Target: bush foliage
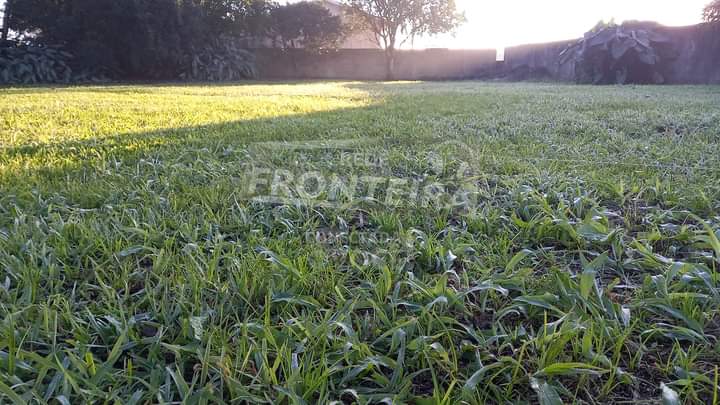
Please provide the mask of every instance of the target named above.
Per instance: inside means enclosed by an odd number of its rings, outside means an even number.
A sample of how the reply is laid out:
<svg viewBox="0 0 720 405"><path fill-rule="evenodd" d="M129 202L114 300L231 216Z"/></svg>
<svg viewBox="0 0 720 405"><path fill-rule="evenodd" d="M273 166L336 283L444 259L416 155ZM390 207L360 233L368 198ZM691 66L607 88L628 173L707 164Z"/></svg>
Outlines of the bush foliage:
<svg viewBox="0 0 720 405"><path fill-rule="evenodd" d="M236 42L228 38L220 39L209 45L199 50L196 50L189 56L190 60L184 64L185 69L180 75L181 79L200 81L234 81L255 78L257 74L255 66L255 59L253 54L239 47Z"/></svg>
<svg viewBox="0 0 720 405"><path fill-rule="evenodd" d="M345 30L341 20L319 4L305 2L283 5L266 0L8 0L9 25L17 40L45 49L61 49L75 56L68 67L74 71L82 71L86 76L100 72L107 77L124 80L172 80L180 78L191 80L238 80L256 76L253 57L237 45L241 39L252 39L282 47L300 47L317 50L336 47ZM55 82L54 75L29 77L27 72L20 79L9 80L13 83L38 82ZM26 64L18 64L12 69L20 69L24 72ZM72 73L62 73L61 78L73 77ZM25 47L11 50L16 53Z"/></svg>
<svg viewBox="0 0 720 405"><path fill-rule="evenodd" d="M712 23L720 23L720 0L715 0L710 3L705 7L703 15L705 20Z"/></svg>
<svg viewBox="0 0 720 405"><path fill-rule="evenodd" d="M598 26L586 34L584 38L567 48L561 55L561 63L572 65L574 69L576 82L588 84L604 84L649 83L660 84L665 82L664 62L674 57L675 50L669 38L657 31L655 24L628 22L620 26L610 24L604 27Z"/></svg>
<svg viewBox="0 0 720 405"><path fill-rule="evenodd" d="M300 47L311 50L317 50L337 47L338 43L343 38L344 29L341 17L332 15L327 8L315 2L303 1L284 6L271 8L268 35L276 46L284 48L296 48Z"/></svg>
<svg viewBox="0 0 720 405"><path fill-rule="evenodd" d="M226 47L217 45L222 37L236 37L251 30L250 20L265 0L207 0L200 2L188 0L10 0L9 7L12 11L11 28L21 40L39 46L58 46L75 56L71 67L79 72L91 68L106 72L114 79L176 79L180 77L246 77L248 71L255 68L246 66L250 59L244 54L233 58L242 60L240 72L217 74L186 74L197 70L198 60L213 60L214 69L235 64L228 61ZM211 50L217 50L221 54L208 56Z"/></svg>
<svg viewBox="0 0 720 405"><path fill-rule="evenodd" d="M57 48L25 45L15 45L7 42L7 46L0 47L0 84L17 83L27 84L46 83L68 83L72 77L72 72L68 63L71 55Z"/></svg>

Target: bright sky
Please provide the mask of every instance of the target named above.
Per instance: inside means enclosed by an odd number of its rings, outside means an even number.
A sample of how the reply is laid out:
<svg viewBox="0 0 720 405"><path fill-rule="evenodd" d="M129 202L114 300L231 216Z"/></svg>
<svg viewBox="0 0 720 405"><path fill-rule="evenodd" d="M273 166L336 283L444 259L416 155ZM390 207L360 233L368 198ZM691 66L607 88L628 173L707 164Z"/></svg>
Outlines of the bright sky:
<svg viewBox="0 0 720 405"><path fill-rule="evenodd" d="M703 7L712 0L456 0L458 8L465 11L468 22L461 26L454 37L447 35L436 38L428 38L416 41L415 47L465 48L501 48L514 45L579 38L601 20L608 21L613 18L619 23L628 20L656 21L666 25L675 26L691 25L701 22ZM291 2L300 0L287 0Z"/></svg>
<svg viewBox="0 0 720 405"><path fill-rule="evenodd" d="M578 38L601 20L607 21L613 18L619 23L626 20L650 20L673 26L689 25L701 22L703 7L711 0L456 0L459 8L466 12L467 23L458 30L454 38L450 36L422 40L418 45L427 47L466 48L500 48L513 45Z"/></svg>

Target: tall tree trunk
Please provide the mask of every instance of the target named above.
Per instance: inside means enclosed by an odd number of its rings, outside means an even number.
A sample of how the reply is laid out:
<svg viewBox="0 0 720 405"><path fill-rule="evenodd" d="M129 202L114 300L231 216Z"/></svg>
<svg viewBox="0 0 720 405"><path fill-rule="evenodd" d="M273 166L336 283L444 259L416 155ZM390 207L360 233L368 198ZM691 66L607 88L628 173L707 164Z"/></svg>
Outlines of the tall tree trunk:
<svg viewBox="0 0 720 405"><path fill-rule="evenodd" d="M9 31L10 17L12 9L11 6L13 0L6 0L5 3L3 16L2 27L2 31L0 34L0 41L6 41L8 37Z"/></svg>
<svg viewBox="0 0 720 405"><path fill-rule="evenodd" d="M386 69L386 79L390 81L395 80L395 50L392 46L385 49Z"/></svg>

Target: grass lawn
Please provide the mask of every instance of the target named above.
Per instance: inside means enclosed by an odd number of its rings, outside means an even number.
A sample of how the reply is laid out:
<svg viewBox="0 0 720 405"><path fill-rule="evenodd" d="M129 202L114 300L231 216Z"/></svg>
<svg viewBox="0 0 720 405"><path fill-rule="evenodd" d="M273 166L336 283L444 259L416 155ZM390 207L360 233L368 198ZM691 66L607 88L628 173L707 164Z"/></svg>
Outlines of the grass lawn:
<svg viewBox="0 0 720 405"><path fill-rule="evenodd" d="M112 86L0 89L0 402L141 404L150 403L386 403L432 404L526 402L616 402L717 403L720 354L720 97L719 87L588 87L538 84L321 82L292 84Z"/></svg>

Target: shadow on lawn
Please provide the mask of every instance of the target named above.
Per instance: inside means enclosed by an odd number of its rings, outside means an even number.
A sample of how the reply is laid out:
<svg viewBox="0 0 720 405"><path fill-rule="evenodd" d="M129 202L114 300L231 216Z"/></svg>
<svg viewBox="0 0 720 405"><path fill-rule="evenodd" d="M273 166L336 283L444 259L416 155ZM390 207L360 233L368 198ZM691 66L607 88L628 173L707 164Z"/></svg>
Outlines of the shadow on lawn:
<svg viewBox="0 0 720 405"><path fill-rule="evenodd" d="M417 116L444 118L450 106L431 106L418 99L416 94L395 93L392 89L399 86L404 91L427 91L431 85L435 91L438 85L421 82L344 82L343 87L375 96L371 104L354 107L304 113L289 111L287 115L265 118L228 121L201 125L160 129L142 132L133 132L80 140L70 140L52 143L29 144L0 148L0 162L19 158L26 160L63 156L64 170L70 168L66 161L75 161L79 166L99 157L120 157L132 161L149 154L161 154L165 151L181 147L242 146L259 142L280 141L309 141L379 138L410 139L416 136L418 128ZM201 88L201 84L163 83L132 90L125 85L77 87L78 91L86 88L93 92L116 92L132 94L142 94L144 90L179 85ZM14 90L11 94L43 92L47 92L49 88L32 88ZM327 96L323 93L310 95L290 93L287 97ZM473 112L483 106L465 106L463 110ZM235 87L239 84L218 84L213 87ZM264 84L259 82L241 83L241 85ZM258 97L278 95L260 93ZM70 89L72 85L56 89Z"/></svg>
<svg viewBox="0 0 720 405"><path fill-rule="evenodd" d="M376 100L370 105L299 114L294 113L268 118L229 121L203 125L161 129L144 132L134 132L89 139L63 141L54 143L30 144L0 148L0 164L5 164L6 170L0 173L0 184L20 186L34 184L42 184L44 180L70 178L87 173L97 172L104 162L120 162L126 166L131 166L142 160L157 159L170 161L182 154L208 150L219 155L224 151L247 149L254 144L297 142L333 143L346 149L371 144L415 143L417 126L414 117L419 111L408 107L408 98L394 96Z"/></svg>
<svg viewBox="0 0 720 405"><path fill-rule="evenodd" d="M391 96L376 99L369 105L307 113L299 113L269 118L238 120L209 124L112 135L89 139L61 141L49 144L30 144L0 148L0 188L10 191L4 197L0 196L0 206L17 206L27 210L47 198L61 197L57 204L83 209L91 209L128 203L140 209L154 195L169 199L169 195L183 195L194 201L221 191L227 196L238 190L237 184L253 167L291 170L296 176L321 167L325 170L337 170L340 176L381 176L365 165L356 172L340 172L338 162L348 155L368 156L375 152L382 153L397 147L406 152L423 154L422 148L443 141L432 137L434 130L418 126L418 114L433 114L432 108L407 96ZM145 196L138 201L137 195Z"/></svg>

